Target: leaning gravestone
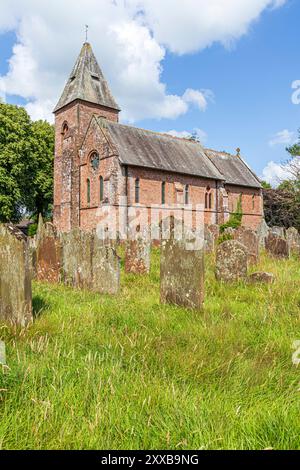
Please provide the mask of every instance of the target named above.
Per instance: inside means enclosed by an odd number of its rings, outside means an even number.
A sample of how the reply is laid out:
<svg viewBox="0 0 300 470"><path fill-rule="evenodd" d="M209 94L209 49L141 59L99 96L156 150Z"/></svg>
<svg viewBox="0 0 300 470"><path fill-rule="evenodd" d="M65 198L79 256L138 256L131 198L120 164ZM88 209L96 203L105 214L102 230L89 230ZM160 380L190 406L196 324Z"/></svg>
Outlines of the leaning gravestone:
<svg viewBox="0 0 300 470"><path fill-rule="evenodd" d="M126 241L125 258L125 272L135 274L148 274L150 271L150 265L151 245L149 229L146 228L142 230L139 225L134 231L136 233L128 232L128 240Z"/></svg>
<svg viewBox="0 0 300 470"><path fill-rule="evenodd" d="M93 237L91 233L85 232L77 228L70 232L62 235L62 251L63 279L65 284L82 289L90 289L92 285L92 249Z"/></svg>
<svg viewBox="0 0 300 470"><path fill-rule="evenodd" d="M62 250L61 243L56 234L56 231L53 225L49 223L44 224L40 217L37 237L36 260L36 276L37 280L52 283L59 283L61 279Z"/></svg>
<svg viewBox="0 0 300 470"><path fill-rule="evenodd" d="M243 280L247 278L247 271L248 257L247 248L239 242L235 240L232 240L223 242L217 249L216 262L216 276L217 280L227 282L234 282L239 280Z"/></svg>
<svg viewBox="0 0 300 470"><path fill-rule="evenodd" d="M26 236L12 225L0 225L0 257L1 261L0 266L0 321L2 320L14 324L25 326L33 320L32 311L32 300L31 279L29 250Z"/></svg>
<svg viewBox="0 0 300 470"><path fill-rule="evenodd" d="M259 260L259 240L257 235L253 230L249 229L237 229L235 233L235 240L239 241L239 242L247 248L248 256L248 264L250 265L257 264Z"/></svg>
<svg viewBox="0 0 300 470"><path fill-rule="evenodd" d="M288 243L291 253L295 254L299 254L300 252L300 237L299 233L297 229L293 227L290 227L286 232L286 239Z"/></svg>
<svg viewBox="0 0 300 470"><path fill-rule="evenodd" d="M161 251L161 302L173 304L193 309L201 309L204 301L204 240L199 238L197 233L187 230L182 231L182 223L172 217L163 222L170 226L169 237L162 240Z"/></svg>
<svg viewBox="0 0 300 470"><path fill-rule="evenodd" d="M290 250L288 242L286 240L275 235L270 234L266 240L266 249L267 251L272 257L280 259L288 259L290 256Z"/></svg>
<svg viewBox="0 0 300 470"><path fill-rule="evenodd" d="M104 294L118 294L120 287L120 259L116 253L115 244L110 241L99 239L96 235L93 239L92 260L92 279L91 290Z"/></svg>

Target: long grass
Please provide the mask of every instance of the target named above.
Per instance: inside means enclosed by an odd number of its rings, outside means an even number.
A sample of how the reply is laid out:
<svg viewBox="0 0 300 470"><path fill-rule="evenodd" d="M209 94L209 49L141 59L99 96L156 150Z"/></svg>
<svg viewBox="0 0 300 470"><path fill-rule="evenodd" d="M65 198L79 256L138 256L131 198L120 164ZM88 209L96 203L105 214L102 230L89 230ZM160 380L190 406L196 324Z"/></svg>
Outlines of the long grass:
<svg viewBox="0 0 300 470"><path fill-rule="evenodd" d="M22 330L0 326L0 336L6 342L8 367L0 371L0 449L300 449L300 370L292 362L292 343L300 337L300 263L298 259L275 261L263 257L259 268L276 274L276 284L250 286L244 283L225 285L217 283L214 278L212 258L206 259L206 300L203 312L195 312L173 306L159 305L159 251L153 251L151 276L122 275L122 290L116 298L44 284L34 284L35 324Z"/></svg>

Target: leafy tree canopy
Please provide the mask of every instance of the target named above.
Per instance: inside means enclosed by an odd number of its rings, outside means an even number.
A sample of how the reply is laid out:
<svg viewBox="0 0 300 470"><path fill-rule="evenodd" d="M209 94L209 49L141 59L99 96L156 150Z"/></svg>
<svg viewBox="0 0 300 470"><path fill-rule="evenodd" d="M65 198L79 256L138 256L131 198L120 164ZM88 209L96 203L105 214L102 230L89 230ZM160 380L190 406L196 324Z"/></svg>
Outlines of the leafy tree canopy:
<svg viewBox="0 0 300 470"><path fill-rule="evenodd" d="M31 216L41 213L47 217L51 211L51 207L53 195L53 170L54 148L54 128L49 123L42 121L32 122L29 116L24 108L6 104L0 102L0 222L12 221L16 222L20 220L25 212Z"/></svg>

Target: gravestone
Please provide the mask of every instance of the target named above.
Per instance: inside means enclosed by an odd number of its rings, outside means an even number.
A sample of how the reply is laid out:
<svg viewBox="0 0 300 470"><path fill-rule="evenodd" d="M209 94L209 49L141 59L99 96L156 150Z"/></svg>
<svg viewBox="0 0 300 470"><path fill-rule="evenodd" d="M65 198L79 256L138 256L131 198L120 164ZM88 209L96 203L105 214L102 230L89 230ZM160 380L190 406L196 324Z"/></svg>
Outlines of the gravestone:
<svg viewBox="0 0 300 470"><path fill-rule="evenodd" d="M290 227L286 232L286 239L288 243L291 253L296 254L298 255L300 252L300 237L299 233L297 229L293 227Z"/></svg>
<svg viewBox="0 0 300 470"><path fill-rule="evenodd" d="M120 287L120 259L116 252L116 247L114 243L110 241L99 239L96 235L93 240L92 259L92 279L91 290L104 294L118 294Z"/></svg>
<svg viewBox="0 0 300 470"><path fill-rule="evenodd" d="M247 271L248 257L247 248L239 242L235 240L224 241L217 249L216 262L216 276L217 280L227 282L234 282L239 280L243 280L247 278Z"/></svg>
<svg viewBox="0 0 300 470"><path fill-rule="evenodd" d="M61 243L56 234L56 231L52 223L48 223L44 224L42 218L40 217L37 236L36 261L36 276L37 280L52 283L59 283L61 280L62 250Z"/></svg>
<svg viewBox="0 0 300 470"><path fill-rule="evenodd" d="M248 256L248 265L250 265L257 264L259 260L259 240L257 235L253 230L249 229L240 229L240 228L235 231L235 240L239 241L239 242L247 248Z"/></svg>
<svg viewBox="0 0 300 470"><path fill-rule="evenodd" d="M216 224L212 224L208 226L209 231L213 234L214 240L215 245L216 245L220 235L220 226Z"/></svg>
<svg viewBox="0 0 300 470"><path fill-rule="evenodd" d="M204 300L204 240L199 238L198 233L187 230L181 231L182 222L172 218L166 222L170 227L170 238L162 240L161 253L161 267L160 271L161 277L161 302L173 304L193 309L202 309Z"/></svg>
<svg viewBox="0 0 300 470"><path fill-rule="evenodd" d="M274 282L275 281L275 277L272 273L262 272L258 272L251 274L248 278L249 282L254 283L261 283L270 284Z"/></svg>
<svg viewBox="0 0 300 470"><path fill-rule="evenodd" d="M215 244L215 239L214 235L210 230L208 226L205 226L204 229L204 244L205 252L208 253L212 253L214 252Z"/></svg>
<svg viewBox="0 0 300 470"><path fill-rule="evenodd" d="M0 365L6 365L6 349L5 344L4 342L0 340Z"/></svg>
<svg viewBox="0 0 300 470"><path fill-rule="evenodd" d="M290 256L290 251L288 242L284 239L277 236L273 234L271 234L267 237L266 242L266 249L267 251L272 257L280 259L288 259Z"/></svg>
<svg viewBox="0 0 300 470"><path fill-rule="evenodd" d="M70 232L62 235L62 255L63 277L64 284L83 289L90 289L92 285L92 249L93 237L91 233L85 232L77 228Z"/></svg>
<svg viewBox="0 0 300 470"><path fill-rule="evenodd" d="M267 224L265 220L266 219L263 219L257 229L257 231L256 231L258 236L260 248L265 249L265 242L267 237L268 237L270 229Z"/></svg>
<svg viewBox="0 0 300 470"><path fill-rule="evenodd" d="M12 225L1 225L0 226L0 317L0 321L4 321L24 327L33 320L32 309L32 296L31 283L30 260L28 244L26 236Z"/></svg>
<svg viewBox="0 0 300 470"><path fill-rule="evenodd" d="M128 240L126 241L125 258L125 272L133 274L148 274L150 271L150 267L151 245L149 229L145 228L141 230L140 226L137 226L134 231L130 231L128 235Z"/></svg>

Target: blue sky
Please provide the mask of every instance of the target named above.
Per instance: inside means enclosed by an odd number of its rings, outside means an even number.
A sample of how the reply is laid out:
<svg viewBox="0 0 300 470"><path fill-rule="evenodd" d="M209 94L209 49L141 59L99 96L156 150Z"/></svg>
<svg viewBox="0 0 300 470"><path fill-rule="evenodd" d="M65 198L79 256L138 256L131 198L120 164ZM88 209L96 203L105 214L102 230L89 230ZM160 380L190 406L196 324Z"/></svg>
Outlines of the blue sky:
<svg viewBox="0 0 300 470"><path fill-rule="evenodd" d="M288 142L293 142L297 137L297 130L300 126L300 106L292 103L292 82L300 79L299 36L300 2L296 0L288 0L278 9L262 9L260 17L249 23L247 34L242 35L234 40L230 47L226 47L217 40L210 47L200 47L193 53L186 49L181 55L172 52L173 46L167 46L164 39L160 40L158 33L140 29L142 55L149 41L151 52L149 62L154 61L149 73L155 75L155 67L159 66L163 69L160 79L154 78L140 90L138 80L134 97L134 86L129 87L132 96L128 97L129 86L118 83L113 72L117 67L115 54L114 61L99 43L99 36L91 26L90 39L100 63L123 109L131 106L135 111L144 99L146 111L136 111L134 125L160 131L192 132L196 128L202 130L206 135L205 145L212 148L234 152L237 147L241 148L242 154L253 169L261 176L265 170L266 177L273 181L279 170L277 165L287 158L285 148ZM0 27L0 78L7 76L5 99L9 103L25 105L36 99L33 117L39 117L38 113L46 102L52 104L62 90L63 82L67 77L82 43L78 33L68 45L70 51L64 60L61 50L57 60L57 72L52 76L56 56L49 45L45 46L45 55L49 54L49 62L45 61L35 45L31 46L32 57L28 58L24 51L32 39L26 31L27 18L20 17L18 21L23 22L22 29L17 21L9 27ZM205 112L194 103L189 104L188 111L169 113L157 111L151 117L151 99L159 100L158 90L161 83L166 85L165 95L175 95L179 100L176 106L182 106L181 98L187 89L213 91L214 99L208 99ZM14 55L13 50L14 44L21 44L26 57L10 77L9 61ZM139 29L127 30L122 26L118 31L118 48L125 51L129 64L138 51L130 51L129 59L123 42ZM40 89L37 97L24 80L31 70L36 70L33 80L39 83L39 69L41 82L50 84ZM38 13L47 26L49 10ZM17 72L21 78L19 83L9 87L9 81L16 80ZM35 28L36 22L32 30L41 35L41 28ZM29 63L23 72L24 62ZM165 53L160 57L161 49ZM153 109L158 104L153 102ZM28 110L33 109L30 103Z"/></svg>

